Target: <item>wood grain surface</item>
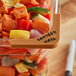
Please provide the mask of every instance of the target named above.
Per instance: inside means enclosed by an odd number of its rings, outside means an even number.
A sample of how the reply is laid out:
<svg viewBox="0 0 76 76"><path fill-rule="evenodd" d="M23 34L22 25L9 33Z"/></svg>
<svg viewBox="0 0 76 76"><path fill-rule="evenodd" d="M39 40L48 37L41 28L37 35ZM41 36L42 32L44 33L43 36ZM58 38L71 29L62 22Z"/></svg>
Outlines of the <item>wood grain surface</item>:
<svg viewBox="0 0 76 76"><path fill-rule="evenodd" d="M62 18L61 25L61 39L59 43L57 48L49 50L49 75L47 76L64 76L66 64L66 60L68 55L68 50L70 42L72 39L76 40L76 4L75 0L74 2L71 0L70 1L62 6L61 13L62 15L61 20ZM76 76L76 54L75 56L74 67L72 76Z"/></svg>

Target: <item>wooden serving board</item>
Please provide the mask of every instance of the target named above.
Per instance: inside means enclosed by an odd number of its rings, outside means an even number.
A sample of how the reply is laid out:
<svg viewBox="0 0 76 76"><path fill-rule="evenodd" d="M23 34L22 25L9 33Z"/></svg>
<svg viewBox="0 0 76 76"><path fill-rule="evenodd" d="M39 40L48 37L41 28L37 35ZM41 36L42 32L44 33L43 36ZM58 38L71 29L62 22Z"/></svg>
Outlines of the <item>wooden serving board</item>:
<svg viewBox="0 0 76 76"><path fill-rule="evenodd" d="M70 42L72 39L76 40L76 3L74 2L71 1L73 0L70 1L62 6L62 15L61 30L61 39L57 48L49 50L49 75L47 76L64 76L66 64L66 60L68 55L68 50ZM76 76L76 54L75 56L74 67L72 76Z"/></svg>

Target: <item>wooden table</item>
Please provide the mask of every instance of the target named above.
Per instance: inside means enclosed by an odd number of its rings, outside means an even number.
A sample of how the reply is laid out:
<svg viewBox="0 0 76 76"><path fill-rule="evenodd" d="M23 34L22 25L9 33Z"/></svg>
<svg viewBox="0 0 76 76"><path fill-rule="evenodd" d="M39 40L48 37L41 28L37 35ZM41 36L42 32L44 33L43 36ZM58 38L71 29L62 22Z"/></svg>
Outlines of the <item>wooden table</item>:
<svg viewBox="0 0 76 76"><path fill-rule="evenodd" d="M61 14L62 12L62 16L61 20L62 18L61 27L61 39L59 43L57 48L49 50L49 75L47 76L64 76L65 69L67 56L68 56L68 52L69 44L72 39L76 40L76 3L74 2L72 2L72 0L71 1L63 5L62 7ZM71 76L76 76L76 57L75 55L74 68L73 75Z"/></svg>

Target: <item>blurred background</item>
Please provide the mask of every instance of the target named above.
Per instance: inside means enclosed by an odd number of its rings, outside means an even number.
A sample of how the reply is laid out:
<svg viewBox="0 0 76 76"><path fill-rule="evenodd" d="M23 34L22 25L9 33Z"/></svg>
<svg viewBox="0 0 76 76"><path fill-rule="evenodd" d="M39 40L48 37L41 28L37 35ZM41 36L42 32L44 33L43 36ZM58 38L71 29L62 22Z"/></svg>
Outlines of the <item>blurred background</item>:
<svg viewBox="0 0 76 76"><path fill-rule="evenodd" d="M60 0L61 2L61 33L60 31L61 35L60 34L61 38L57 48L53 49L52 48L49 52L49 75L47 76L64 76L66 64L66 60L68 55L68 50L70 42L72 39L76 40L76 0ZM75 58L73 72L72 76L76 76L76 56L75 54Z"/></svg>
<svg viewBox="0 0 76 76"><path fill-rule="evenodd" d="M76 17L76 0L60 0L62 5L61 6L61 10L62 18L61 16L62 20L62 23L64 23L69 20Z"/></svg>

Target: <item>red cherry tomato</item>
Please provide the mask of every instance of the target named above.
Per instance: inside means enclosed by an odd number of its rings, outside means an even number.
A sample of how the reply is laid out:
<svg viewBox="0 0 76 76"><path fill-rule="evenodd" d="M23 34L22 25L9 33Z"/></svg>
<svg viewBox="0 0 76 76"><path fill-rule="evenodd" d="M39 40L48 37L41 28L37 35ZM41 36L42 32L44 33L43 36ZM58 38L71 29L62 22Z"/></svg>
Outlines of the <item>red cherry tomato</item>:
<svg viewBox="0 0 76 76"><path fill-rule="evenodd" d="M21 19L22 20L18 20L18 29L22 30L26 30L30 31L32 28L32 21L31 20L27 20Z"/></svg>

